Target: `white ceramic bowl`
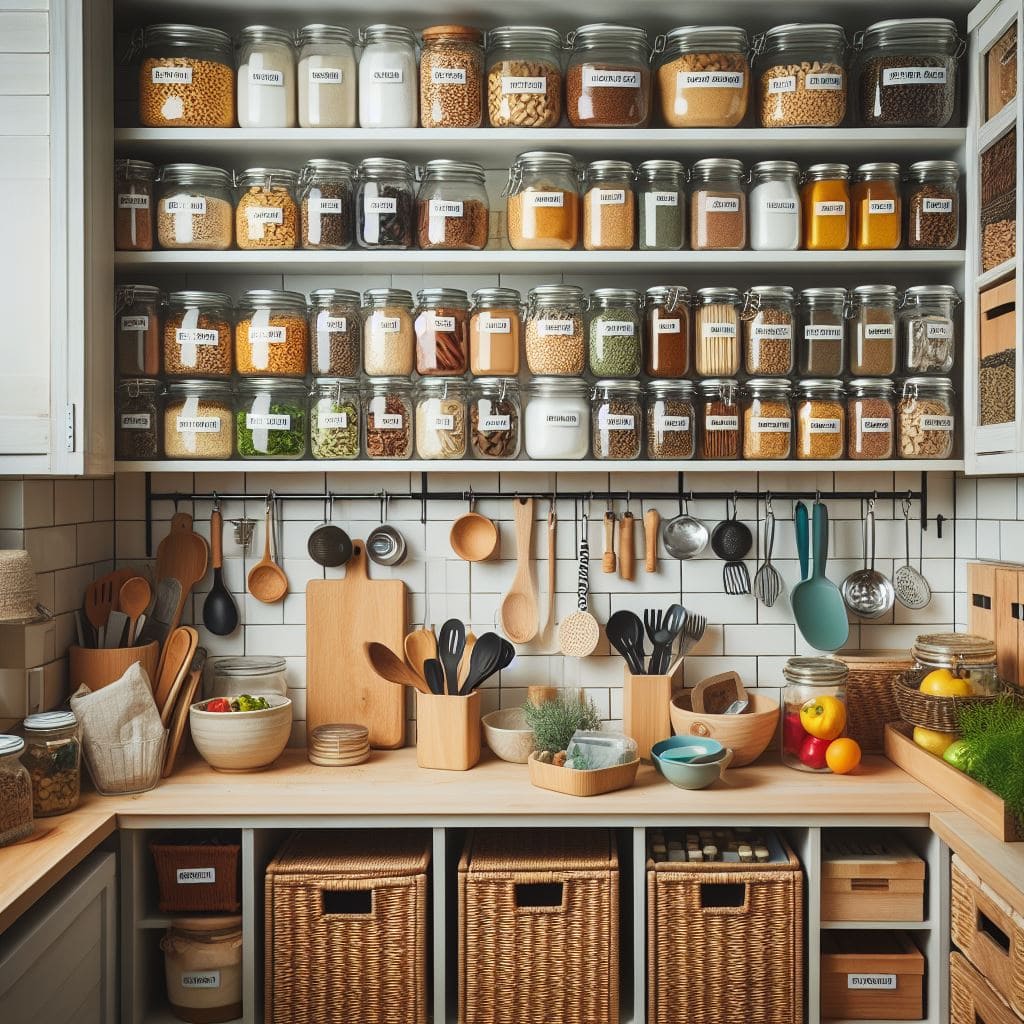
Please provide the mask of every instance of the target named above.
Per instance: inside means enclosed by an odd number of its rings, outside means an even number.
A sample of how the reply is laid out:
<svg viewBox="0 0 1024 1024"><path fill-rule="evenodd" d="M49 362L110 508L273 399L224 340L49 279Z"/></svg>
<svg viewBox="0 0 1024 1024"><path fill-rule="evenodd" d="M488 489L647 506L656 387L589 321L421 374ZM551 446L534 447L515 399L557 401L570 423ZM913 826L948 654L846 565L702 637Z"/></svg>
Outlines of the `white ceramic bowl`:
<svg viewBox="0 0 1024 1024"><path fill-rule="evenodd" d="M243 712L209 712L204 709L210 700L199 701L190 707L190 729L196 748L209 765L218 771L237 772L258 770L269 766L278 758L287 745L291 733L292 717L292 703L290 699L276 694L261 694L272 706L266 710Z"/></svg>
<svg viewBox="0 0 1024 1024"><path fill-rule="evenodd" d="M494 711L481 717L487 744L498 757L512 763L527 763L530 754L536 749L533 731L527 726L523 709L516 707Z"/></svg>

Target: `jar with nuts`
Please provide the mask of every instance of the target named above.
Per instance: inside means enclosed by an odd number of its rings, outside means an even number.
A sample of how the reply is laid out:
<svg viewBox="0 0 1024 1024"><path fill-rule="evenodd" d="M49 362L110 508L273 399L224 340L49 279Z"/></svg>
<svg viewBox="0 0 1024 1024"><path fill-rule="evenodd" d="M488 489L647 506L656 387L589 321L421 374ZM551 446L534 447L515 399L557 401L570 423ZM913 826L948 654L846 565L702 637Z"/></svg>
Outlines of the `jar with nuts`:
<svg viewBox="0 0 1024 1024"><path fill-rule="evenodd" d="M155 376L160 370L160 290L157 286L136 284L119 286L115 295L114 325L115 345L115 365L119 376Z"/></svg>
<svg viewBox="0 0 1024 1024"><path fill-rule="evenodd" d="M234 240L232 178L227 170L195 164L171 164L161 167L158 173L157 235L160 248L175 250L225 250L231 247Z"/></svg>
<svg viewBox="0 0 1024 1024"><path fill-rule="evenodd" d="M594 459L603 460L634 460L639 458L642 450L642 434L643 414L641 398L641 385L636 380L620 380L611 379L597 381L594 386L591 402L592 432L592 447Z"/></svg>
<svg viewBox="0 0 1024 1024"><path fill-rule="evenodd" d="M701 420L701 457L706 460L734 460L740 457L741 448L740 391L737 381L724 378L714 378L699 382L701 400L699 408Z"/></svg>
<svg viewBox="0 0 1024 1024"><path fill-rule="evenodd" d="M437 377L419 381L416 390L415 429L417 457L427 460L448 460L465 458L467 447L467 392L465 383L461 377Z"/></svg>
<svg viewBox="0 0 1024 1024"><path fill-rule="evenodd" d="M521 427L522 412L518 380L510 377L482 377L475 380L472 385L469 409L470 417L470 436L474 456L481 459L516 459L520 453L522 432Z"/></svg>
<svg viewBox="0 0 1024 1024"><path fill-rule="evenodd" d="M538 376L578 376L584 373L587 346L584 322L584 294L579 287L571 285L541 285L531 289L528 296L525 330L525 349L527 365L531 374Z"/></svg>
<svg viewBox="0 0 1024 1024"><path fill-rule="evenodd" d="M417 199L417 241L420 248L426 250L479 250L485 248L489 234L489 204L485 183L485 171L479 164L441 159L430 161L425 165Z"/></svg>
<svg viewBox="0 0 1024 1024"><path fill-rule="evenodd" d="M636 203L633 186L634 169L628 162L616 160L602 160L590 163L585 171L583 206L583 246L585 250L632 250L635 244L635 211Z"/></svg>
<svg viewBox="0 0 1024 1024"><path fill-rule="evenodd" d="M309 333L311 341L311 361L313 374L318 376L352 378L358 375L360 367L362 324L359 293L350 289L314 289L310 294L309 313Z"/></svg>
<svg viewBox="0 0 1024 1024"><path fill-rule="evenodd" d="M852 460L877 460L891 459L894 453L895 443L894 414L894 389L892 380L884 378L858 378L848 382L848 457Z"/></svg>
<svg viewBox="0 0 1024 1024"><path fill-rule="evenodd" d="M784 460L791 457L792 425L791 387L788 381L783 379L755 378L746 382L746 397L743 407L743 459Z"/></svg>
<svg viewBox="0 0 1024 1024"><path fill-rule="evenodd" d="M798 383L796 405L797 431L797 443L796 458L802 460L832 460L841 459L845 453L846 417L845 389L841 380L833 379L806 379Z"/></svg>
<svg viewBox="0 0 1024 1024"><path fill-rule="evenodd" d="M513 25L489 29L486 38L487 96L489 120L491 127L556 128L561 120L563 101L561 62L562 40L557 30L546 27Z"/></svg>
<svg viewBox="0 0 1024 1024"><path fill-rule="evenodd" d="M265 289L244 292L238 302L238 315L235 331L235 366L239 376L304 377L308 371L309 359L309 337L307 304L305 296L299 292Z"/></svg>
<svg viewBox="0 0 1024 1024"><path fill-rule="evenodd" d="M465 374L468 365L469 331L469 302L466 293L460 289L432 288L418 291L414 325L416 336L416 372L422 376L452 376Z"/></svg>
<svg viewBox="0 0 1024 1024"><path fill-rule="evenodd" d="M26 743L21 737L12 735L0 735L0 847L10 845L31 834L33 830L33 798L32 783L28 771L20 760Z"/></svg>
<svg viewBox="0 0 1024 1024"><path fill-rule="evenodd" d="M903 369L910 374L947 374L952 368L956 357L957 337L955 311L961 300L956 290L952 285L921 285L908 288L903 296L899 312L899 323L903 354Z"/></svg>
<svg viewBox="0 0 1024 1024"><path fill-rule="evenodd" d="M164 456L169 459L203 459L220 460L232 458L234 429L233 390L228 381L191 380L178 382L168 386L165 399L163 432Z"/></svg>
<svg viewBox="0 0 1024 1024"><path fill-rule="evenodd" d="M342 250L351 247L354 236L354 169L351 164L342 161L323 159L311 159L305 164L299 175L299 190L301 221L301 248L308 250Z"/></svg>
<svg viewBox="0 0 1024 1024"><path fill-rule="evenodd" d="M114 244L117 251L148 251L153 249L154 233L154 182L157 168L150 162L139 160L119 159L115 161L114 224Z"/></svg>
<svg viewBox="0 0 1024 1024"><path fill-rule="evenodd" d="M349 460L357 458L360 452L360 397L357 379L349 377L317 378L311 391L309 409L311 452L314 459L334 459Z"/></svg>
<svg viewBox="0 0 1024 1024"><path fill-rule="evenodd" d="M696 415L693 383L683 380L662 380L651 380L647 386L646 405L646 450L648 459L676 459L683 460L693 458L696 446Z"/></svg>
<svg viewBox="0 0 1024 1024"><path fill-rule="evenodd" d="M376 377L367 383L363 398L364 440L366 456L370 459L381 460L409 459L413 451L414 410L412 396L413 388L407 377Z"/></svg>
<svg viewBox="0 0 1024 1024"><path fill-rule="evenodd" d="M413 321L413 297L408 290L395 288L376 288L365 291L363 298L363 372L370 377L406 377L413 372L415 360L415 335Z"/></svg>
<svg viewBox="0 0 1024 1024"><path fill-rule="evenodd" d="M650 50L646 32L643 28L605 23L596 23L582 26L569 34L566 42L572 47L566 74L566 108L569 121L573 127L613 128L645 128L651 120L651 76L649 64Z"/></svg>
<svg viewBox="0 0 1024 1024"><path fill-rule="evenodd" d="M293 170L257 167L242 171L237 178L239 197L235 212L235 231L238 248L245 250L276 249L295 249L299 240L299 212L295 197L298 176Z"/></svg>
<svg viewBox="0 0 1024 1024"><path fill-rule="evenodd" d="M750 375L780 377L792 373L794 362L794 325L795 321L793 289L787 286L754 286L746 293L742 312L744 364L745 372Z"/></svg>
<svg viewBox="0 0 1024 1024"><path fill-rule="evenodd" d="M896 287L891 285L863 285L854 288L851 297L849 322L850 344L849 371L853 376L882 377L895 373L897 364L897 309L898 295Z"/></svg>
<svg viewBox="0 0 1024 1024"><path fill-rule="evenodd" d="M685 242L686 213L685 190L686 172L682 164L674 160L647 160L637 167L637 221L638 249L643 250L680 250Z"/></svg>
<svg viewBox="0 0 1024 1024"><path fill-rule="evenodd" d="M232 372L233 328L234 315L231 297L224 293L188 290L170 293L167 297L163 327L163 364L165 377L173 378L229 378Z"/></svg>
<svg viewBox="0 0 1024 1024"><path fill-rule="evenodd" d="M463 25L439 25L424 29L422 35L423 44L420 59L420 108L421 126L425 128L479 128L483 118L483 61L482 32L475 27Z"/></svg>
<svg viewBox="0 0 1024 1024"><path fill-rule="evenodd" d="M898 407L898 441L900 457L906 459L947 459L952 457L955 445L955 413L953 383L947 378L913 377L903 380L901 387L901 396Z"/></svg>
<svg viewBox="0 0 1024 1024"><path fill-rule="evenodd" d="M416 242L415 217L415 188L413 168L406 161L388 158L369 158L361 162L358 171L359 182L356 197L356 222L358 243L362 248L381 249L410 249Z"/></svg>
<svg viewBox="0 0 1024 1024"><path fill-rule="evenodd" d="M78 805L80 797L81 751L81 729L74 713L67 711L54 711L30 715L24 719L25 749L21 762L28 770L32 784L34 817L39 818L67 813Z"/></svg>
<svg viewBox="0 0 1024 1024"><path fill-rule="evenodd" d="M959 243L960 212L958 184L960 173L957 162L946 160L928 160L912 164L908 170L904 207L906 211L906 236L908 249L954 249Z"/></svg>

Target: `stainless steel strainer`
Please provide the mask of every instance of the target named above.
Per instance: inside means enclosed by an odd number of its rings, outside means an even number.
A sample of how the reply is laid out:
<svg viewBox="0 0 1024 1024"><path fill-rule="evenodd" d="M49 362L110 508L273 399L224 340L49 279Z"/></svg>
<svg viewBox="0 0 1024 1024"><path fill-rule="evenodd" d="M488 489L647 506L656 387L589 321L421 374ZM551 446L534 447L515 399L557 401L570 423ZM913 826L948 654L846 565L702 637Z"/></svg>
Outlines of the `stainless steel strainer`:
<svg viewBox="0 0 1024 1024"><path fill-rule="evenodd" d="M910 548L910 514L911 502L908 497L901 502L905 521L906 563L895 571L893 581L896 599L906 608L916 610L926 607L931 602L931 592L929 584L921 572L910 564L911 553ZM923 566L923 538L919 558L919 566Z"/></svg>

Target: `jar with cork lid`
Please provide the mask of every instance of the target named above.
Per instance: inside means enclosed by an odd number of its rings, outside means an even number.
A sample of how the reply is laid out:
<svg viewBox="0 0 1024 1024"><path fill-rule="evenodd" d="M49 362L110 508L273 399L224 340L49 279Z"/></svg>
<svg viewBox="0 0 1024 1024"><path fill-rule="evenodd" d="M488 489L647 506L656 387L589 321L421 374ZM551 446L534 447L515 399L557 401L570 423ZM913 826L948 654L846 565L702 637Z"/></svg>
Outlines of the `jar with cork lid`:
<svg viewBox="0 0 1024 1024"><path fill-rule="evenodd" d="M583 206L583 247L587 250L632 250L635 245L636 202L633 185L634 171L628 162L616 160L603 160L590 163L585 171Z"/></svg>
<svg viewBox="0 0 1024 1024"><path fill-rule="evenodd" d="M425 128L479 128L483 119L483 34L480 29L470 25L447 24L432 26L423 30L420 63L420 110L421 126Z"/></svg>
<svg viewBox="0 0 1024 1024"><path fill-rule="evenodd" d="M851 191L853 248L860 250L891 250L900 248L902 237L902 207L899 164L889 162L877 162L860 165L855 171Z"/></svg>
<svg viewBox="0 0 1024 1024"><path fill-rule="evenodd" d="M690 230L691 248L695 250L741 250L747 247L747 232L746 196L743 183L744 171L743 165L738 159L710 158L697 161L691 169Z"/></svg>
<svg viewBox="0 0 1024 1024"><path fill-rule="evenodd" d="M804 172L801 189L803 236L803 247L808 250L844 250L849 247L851 223L849 177L849 165L838 163L819 163L811 166Z"/></svg>

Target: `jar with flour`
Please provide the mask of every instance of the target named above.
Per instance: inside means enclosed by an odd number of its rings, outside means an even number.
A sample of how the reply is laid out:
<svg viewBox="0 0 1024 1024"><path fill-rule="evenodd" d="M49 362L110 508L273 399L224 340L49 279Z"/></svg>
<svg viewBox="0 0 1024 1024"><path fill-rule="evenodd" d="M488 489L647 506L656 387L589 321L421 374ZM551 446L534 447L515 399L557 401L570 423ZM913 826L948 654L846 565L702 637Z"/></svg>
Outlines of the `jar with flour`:
<svg viewBox="0 0 1024 1024"><path fill-rule="evenodd" d="M322 24L312 24L304 27L297 32L298 58L298 121L300 127L333 127L349 128L357 126L357 66L352 33L345 27Z"/></svg>
<svg viewBox="0 0 1024 1024"><path fill-rule="evenodd" d="M755 164L750 171L752 184L749 196L749 225L751 249L759 251L790 251L799 249L801 238L801 211L799 189L800 168L795 162L784 160L770 160Z"/></svg>
<svg viewBox="0 0 1024 1024"><path fill-rule="evenodd" d="M243 128L275 128L296 126L296 78L295 53L290 34L284 30L264 25L252 25L241 30L238 40L237 113L239 126Z"/></svg>
<svg viewBox="0 0 1024 1024"><path fill-rule="evenodd" d="M418 72L416 35L406 27L384 24L366 26L360 33L360 43L363 48L359 63L358 88L359 121L360 127L381 128L390 127L409 128L418 126Z"/></svg>
<svg viewBox="0 0 1024 1024"><path fill-rule="evenodd" d="M165 975L168 1000L171 1011L178 1019L197 1024L216 1024L236 1019L242 1016L242 919L240 915L176 918L161 940L160 946L165 956Z"/></svg>

